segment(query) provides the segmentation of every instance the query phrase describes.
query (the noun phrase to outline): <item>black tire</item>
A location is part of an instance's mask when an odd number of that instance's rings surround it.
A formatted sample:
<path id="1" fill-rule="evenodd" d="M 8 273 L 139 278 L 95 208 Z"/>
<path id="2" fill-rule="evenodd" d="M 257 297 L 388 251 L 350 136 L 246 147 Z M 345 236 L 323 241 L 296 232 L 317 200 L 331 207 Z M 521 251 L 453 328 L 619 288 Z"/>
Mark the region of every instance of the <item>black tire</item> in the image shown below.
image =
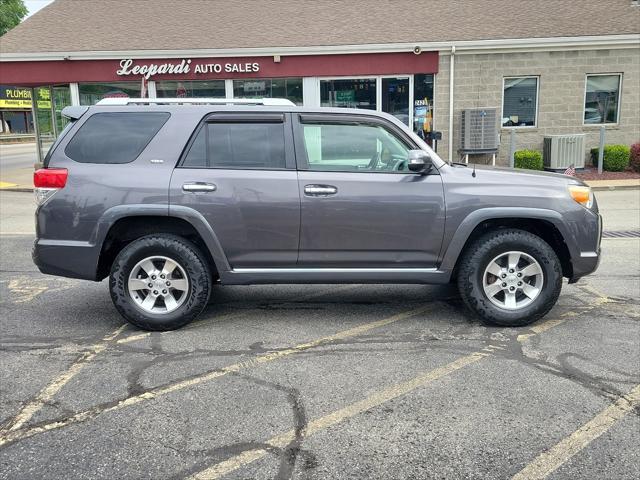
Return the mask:
<path id="1" fill-rule="evenodd" d="M 109 284 L 112 301 L 120 314 L 130 323 L 142 329 L 154 331 L 164 331 L 180 328 L 195 319 L 204 309 L 207 305 L 211 290 L 211 274 L 209 266 L 202 252 L 193 244 L 182 237 L 166 234 L 157 234 L 142 237 L 130 243 L 119 253 L 112 266 L 110 275 Z M 137 263 L 150 256 L 165 256 L 178 262 L 185 272 L 189 285 L 185 300 L 176 310 L 166 313 L 157 314 L 146 311 L 139 307 L 129 294 L 128 281 L 131 271 Z"/>
<path id="2" fill-rule="evenodd" d="M 551 246 L 538 236 L 518 229 L 500 229 L 483 235 L 466 249 L 460 261 L 457 280 L 460 293 L 466 306 L 486 323 L 501 326 L 517 327 L 531 324 L 546 315 L 555 304 L 562 288 L 562 273 L 560 261 Z M 501 254 L 510 251 L 520 251 L 533 257 L 539 264 L 543 273 L 543 280 L 540 293 L 530 304 L 516 310 L 510 310 L 501 308 L 490 301 L 483 288 L 483 276 L 487 267 L 492 260 Z"/>

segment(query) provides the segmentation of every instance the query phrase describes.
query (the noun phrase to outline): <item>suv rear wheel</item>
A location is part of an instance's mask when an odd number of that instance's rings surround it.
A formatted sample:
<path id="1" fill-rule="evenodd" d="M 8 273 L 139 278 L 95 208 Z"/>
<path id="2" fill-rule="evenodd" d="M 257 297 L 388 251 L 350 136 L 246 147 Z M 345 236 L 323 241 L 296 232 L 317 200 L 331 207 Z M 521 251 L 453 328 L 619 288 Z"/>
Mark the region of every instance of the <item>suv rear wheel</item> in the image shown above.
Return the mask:
<path id="1" fill-rule="evenodd" d="M 172 235 L 151 235 L 140 238 L 129 244 L 119 253 L 112 266 L 110 277 L 110 291 L 113 302 L 120 314 L 128 321 L 138 327 L 148 330 L 169 330 L 178 328 L 188 323 L 200 314 L 206 306 L 210 295 L 211 285 L 211 275 L 207 262 L 197 247 L 183 238 Z"/>
<path id="2" fill-rule="evenodd" d="M 541 238 L 528 232 L 514 229 L 505 229 L 488 233 L 477 239 L 466 251 L 461 260 L 458 277 L 458 286 L 465 304 L 485 322 L 501 326 L 523 326 L 534 322 L 547 314 L 557 301 L 562 285 L 562 275 L 560 261 L 552 248 Z"/>

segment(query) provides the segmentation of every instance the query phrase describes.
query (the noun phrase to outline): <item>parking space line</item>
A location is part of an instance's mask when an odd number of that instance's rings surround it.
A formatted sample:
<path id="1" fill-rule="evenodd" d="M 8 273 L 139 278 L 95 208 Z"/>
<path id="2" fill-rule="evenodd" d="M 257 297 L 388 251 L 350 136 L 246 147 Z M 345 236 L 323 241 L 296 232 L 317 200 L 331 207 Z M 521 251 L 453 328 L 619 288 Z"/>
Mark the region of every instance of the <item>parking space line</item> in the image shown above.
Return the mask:
<path id="1" fill-rule="evenodd" d="M 52 422 L 34 427 L 0 432 L 0 446 L 42 433 L 92 419 L 102 414 L 114 411 L 190 387 L 233 373 L 250 368 L 336 341 L 345 339 L 366 333 L 371 330 L 397 322 L 425 312 L 433 307 L 433 303 L 414 309 L 399 313 L 381 320 L 367 323 L 327 336 L 291 347 L 265 354 L 187 379 L 153 388 L 140 394 L 121 400 L 114 404 L 99 406 L 77 413 L 63 420 Z"/>
<path id="2" fill-rule="evenodd" d="M 455 360 L 443 366 L 424 373 L 405 382 L 393 385 L 366 398 L 310 422 L 302 433 L 307 437 L 357 415 L 410 392 L 418 388 L 474 363 L 490 355 L 489 352 L 478 351 Z M 225 475 L 243 466 L 253 462 L 263 457 L 268 453 L 266 449 L 255 449 L 247 451 L 215 465 L 192 476 L 192 480 L 213 480 Z M 286 447 L 295 437 L 295 430 L 290 431 L 277 435 L 267 440 L 266 444 L 279 449 Z"/>
<path id="3" fill-rule="evenodd" d="M 343 408 L 309 423 L 302 435 L 306 437 L 400 396 L 472 364 L 482 359 L 493 355 L 496 350 L 504 350 L 501 345 L 490 345 L 480 350 L 459 358 L 446 365 L 424 373 L 406 382 L 395 385 L 376 393 L 365 399 Z M 252 449 L 244 452 L 212 466 L 200 472 L 193 474 L 191 480 L 214 480 L 264 457 L 269 452 L 265 449 Z M 565 322 L 568 317 L 563 314 L 563 318 L 555 319 L 550 319 L 530 328 L 533 333 L 518 336 L 517 341 L 538 335 Z M 283 448 L 294 439 L 294 430 L 277 435 L 266 441 L 265 443 L 275 448 Z M 598 299 L 588 306 L 586 311 L 592 310 L 602 303 Z"/>
<path id="4" fill-rule="evenodd" d="M 614 403 L 603 410 L 592 419 L 570 435 L 562 440 L 549 450 L 542 453 L 513 477 L 513 480 L 540 480 L 545 478 L 556 470 L 571 458 L 604 433 L 618 421 L 640 404 L 640 385 L 636 385 L 628 394 L 621 397 Z"/>
<path id="5" fill-rule="evenodd" d="M 28 403 L 24 406 L 12 420 L 10 420 L 6 428 L 0 430 L 0 438 L 2 438 L 2 434 L 20 429 L 28 421 L 48 402 L 76 375 L 81 371 L 83 367 L 99 354 L 107 348 L 108 344 L 124 330 L 127 326 L 126 324 L 119 327 L 114 331 L 106 335 L 99 343 L 94 345 L 77 359 L 73 363 L 68 369 L 51 382 L 44 388 Z"/>

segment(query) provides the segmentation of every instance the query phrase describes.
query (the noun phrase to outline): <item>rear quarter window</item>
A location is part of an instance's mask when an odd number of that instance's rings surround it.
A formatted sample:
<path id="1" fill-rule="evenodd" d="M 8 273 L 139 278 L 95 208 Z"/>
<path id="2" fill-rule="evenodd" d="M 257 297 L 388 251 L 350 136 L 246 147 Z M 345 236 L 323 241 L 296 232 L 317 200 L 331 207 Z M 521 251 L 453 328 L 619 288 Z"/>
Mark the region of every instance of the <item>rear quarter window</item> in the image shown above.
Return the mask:
<path id="1" fill-rule="evenodd" d="M 83 163 L 116 164 L 129 163 L 137 158 L 170 117 L 169 113 L 160 112 L 128 113 L 97 113 L 91 116 L 81 127 L 65 148 L 65 154 L 75 161 Z"/>

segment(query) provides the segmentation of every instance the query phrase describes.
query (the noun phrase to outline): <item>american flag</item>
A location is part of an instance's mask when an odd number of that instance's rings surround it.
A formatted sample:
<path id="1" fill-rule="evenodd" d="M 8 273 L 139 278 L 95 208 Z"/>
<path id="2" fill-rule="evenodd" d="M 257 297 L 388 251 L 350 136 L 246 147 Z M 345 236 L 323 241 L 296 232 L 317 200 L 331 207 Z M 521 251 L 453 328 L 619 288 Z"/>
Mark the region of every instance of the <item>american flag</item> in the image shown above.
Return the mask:
<path id="1" fill-rule="evenodd" d="M 574 165 L 575 164 L 571 164 L 564 172 L 564 175 L 575 176 L 576 172 Z"/>

